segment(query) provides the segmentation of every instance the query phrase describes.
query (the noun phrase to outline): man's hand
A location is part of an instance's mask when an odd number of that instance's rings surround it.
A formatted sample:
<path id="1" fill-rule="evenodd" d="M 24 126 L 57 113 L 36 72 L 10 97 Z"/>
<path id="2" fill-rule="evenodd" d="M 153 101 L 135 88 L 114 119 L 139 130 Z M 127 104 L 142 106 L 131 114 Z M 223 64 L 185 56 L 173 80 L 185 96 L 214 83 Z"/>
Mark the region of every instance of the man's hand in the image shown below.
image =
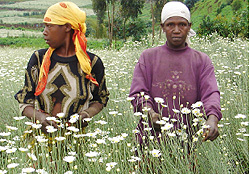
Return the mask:
<path id="1" fill-rule="evenodd" d="M 216 139 L 219 135 L 218 128 L 218 119 L 217 117 L 213 115 L 209 115 L 209 116 L 205 124 L 209 126 L 209 128 L 204 128 L 203 133 L 204 131 L 203 135 L 204 139 L 203 137 L 203 141 L 211 140 L 212 141 Z"/>

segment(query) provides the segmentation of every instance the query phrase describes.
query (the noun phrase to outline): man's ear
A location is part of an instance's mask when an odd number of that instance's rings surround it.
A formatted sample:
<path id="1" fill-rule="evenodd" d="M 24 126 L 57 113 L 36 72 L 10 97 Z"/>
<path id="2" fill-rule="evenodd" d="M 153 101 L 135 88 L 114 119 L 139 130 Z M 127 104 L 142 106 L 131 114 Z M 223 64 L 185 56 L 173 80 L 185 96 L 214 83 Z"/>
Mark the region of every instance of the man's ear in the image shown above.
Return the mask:
<path id="1" fill-rule="evenodd" d="M 72 28 L 71 29 L 71 24 L 70 23 L 66 23 L 65 26 L 66 28 L 66 32 L 70 32 Z"/>

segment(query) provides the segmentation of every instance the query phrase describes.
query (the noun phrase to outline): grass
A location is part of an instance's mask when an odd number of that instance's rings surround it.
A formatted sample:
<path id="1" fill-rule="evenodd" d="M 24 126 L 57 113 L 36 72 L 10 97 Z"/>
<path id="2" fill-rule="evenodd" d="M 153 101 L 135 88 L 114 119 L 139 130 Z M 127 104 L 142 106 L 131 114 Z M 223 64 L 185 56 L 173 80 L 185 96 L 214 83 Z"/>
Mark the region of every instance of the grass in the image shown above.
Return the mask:
<path id="1" fill-rule="evenodd" d="M 143 50 L 147 48 L 151 47 L 151 41 L 147 39 L 142 42 L 127 42 L 119 51 L 115 50 L 101 49 L 90 49 L 90 51 L 100 56 L 104 63 L 106 70 L 107 85 L 111 94 L 109 103 L 105 109 L 91 120 L 86 130 L 84 140 L 68 136 L 65 142 L 58 141 L 51 145 L 52 150 L 50 153 L 41 139 L 36 143 L 34 148 L 29 148 L 28 142 L 24 141 L 20 141 L 24 131 L 27 127 L 24 123 L 30 120 L 25 119 L 18 121 L 12 118 L 20 116 L 18 109 L 18 105 L 13 96 L 23 85 L 24 75 L 24 70 L 31 54 L 37 48 L 25 47 L 1 47 L 0 86 L 0 112 L 1 110 L 0 120 L 2 123 L 0 126 L 0 153 L 1 157 L 0 162 L 0 171 L 8 171 L 8 173 L 20 173 L 25 170 L 35 170 L 42 169 L 49 173 L 70 173 L 69 171 L 76 173 L 137 173 L 141 170 L 142 173 L 153 173 L 159 171 L 163 173 L 192 173 L 189 162 L 197 162 L 196 166 L 199 173 L 243 173 L 249 173 L 249 98 L 249 50 L 248 41 L 238 39 L 233 42 L 215 35 L 211 35 L 210 40 L 203 38 L 194 38 L 192 41 L 192 47 L 208 54 L 212 60 L 215 67 L 215 71 L 221 94 L 221 102 L 223 118 L 219 123 L 220 136 L 215 141 L 200 143 L 195 149 L 195 155 L 190 157 L 180 149 L 180 145 L 175 137 L 168 141 L 169 145 L 155 143 L 154 140 L 150 141 L 149 146 L 142 150 L 144 154 L 140 153 L 136 159 L 134 150 L 139 147 L 134 138 L 134 131 L 138 122 L 138 117 L 134 116 L 130 103 L 127 99 L 131 82 L 134 66 Z M 164 44 L 165 40 L 157 40 L 154 46 Z M 10 136 L 3 136 L 3 132 L 11 132 Z M 100 124 L 103 120 L 106 124 Z M 16 131 L 13 127 L 19 128 Z M 19 164 L 14 168 L 14 164 Z M 11 128 L 5 125 L 12 126 Z"/>

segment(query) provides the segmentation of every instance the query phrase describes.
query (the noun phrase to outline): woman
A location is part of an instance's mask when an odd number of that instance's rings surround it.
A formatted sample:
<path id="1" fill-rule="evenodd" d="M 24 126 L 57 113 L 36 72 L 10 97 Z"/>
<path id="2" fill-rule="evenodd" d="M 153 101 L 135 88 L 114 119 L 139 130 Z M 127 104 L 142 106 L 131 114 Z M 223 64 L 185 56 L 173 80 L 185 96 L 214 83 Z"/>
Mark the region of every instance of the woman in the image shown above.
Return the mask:
<path id="1" fill-rule="evenodd" d="M 81 127 L 87 126 L 84 118 L 90 118 L 99 113 L 107 103 L 109 93 L 106 87 L 105 78 L 104 67 L 100 58 L 93 54 L 86 51 L 87 41 L 85 37 L 86 27 L 85 21 L 86 15 L 84 11 L 80 10 L 78 6 L 71 2 L 60 2 L 48 8 L 43 21 L 45 25 L 43 33 L 45 41 L 49 45 L 49 49 L 43 49 L 36 51 L 30 58 L 25 74 L 25 83 L 23 87 L 15 96 L 16 100 L 20 103 L 20 109 L 22 114 L 32 120 L 42 124 L 42 132 L 47 133 L 46 126 L 52 125 L 57 129 L 57 122 L 45 118 L 52 116 L 56 117 L 59 113 L 63 113 L 67 121 L 74 114 L 79 114 L 79 118 Z"/>

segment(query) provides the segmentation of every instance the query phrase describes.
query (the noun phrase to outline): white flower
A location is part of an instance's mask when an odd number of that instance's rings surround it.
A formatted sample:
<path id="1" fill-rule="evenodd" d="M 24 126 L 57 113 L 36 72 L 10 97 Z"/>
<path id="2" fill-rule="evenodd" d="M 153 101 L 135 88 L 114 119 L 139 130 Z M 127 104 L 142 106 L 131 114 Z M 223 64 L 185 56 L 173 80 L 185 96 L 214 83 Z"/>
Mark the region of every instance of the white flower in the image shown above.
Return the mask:
<path id="1" fill-rule="evenodd" d="M 249 124 L 249 122 L 241 122 L 241 126 L 248 126 Z"/>
<path id="2" fill-rule="evenodd" d="M 56 119 L 56 117 L 46 117 L 46 120 L 51 121 L 55 121 Z"/>
<path id="3" fill-rule="evenodd" d="M 134 116 L 141 116 L 143 114 L 140 112 L 136 112 L 135 111 Z"/>
<path id="4" fill-rule="evenodd" d="M 151 131 L 153 129 L 149 127 L 148 127 L 143 129 L 146 131 Z"/>
<path id="5" fill-rule="evenodd" d="M 95 121 L 95 123 L 103 125 L 107 124 L 107 122 L 102 120 L 98 120 L 100 121 Z"/>
<path id="6" fill-rule="evenodd" d="M 72 123 L 72 124 L 77 122 L 79 120 L 75 118 L 70 118 L 69 122 Z"/>
<path id="7" fill-rule="evenodd" d="M 43 143 L 47 142 L 49 140 L 47 139 L 43 136 L 35 136 L 35 138 L 36 138 L 38 142 Z"/>
<path id="8" fill-rule="evenodd" d="M 170 130 L 174 125 L 170 123 L 166 123 L 165 125 L 161 127 L 161 130 L 165 131 L 166 130 Z"/>
<path id="9" fill-rule="evenodd" d="M 115 162 L 109 162 L 111 163 L 107 163 L 106 166 L 106 170 L 109 171 L 113 168 L 116 167 L 114 166 L 118 164 Z"/>
<path id="10" fill-rule="evenodd" d="M 160 157 L 161 156 L 161 152 L 159 150 L 153 149 L 154 150 L 150 151 L 150 155 L 151 153 L 153 157 Z"/>
<path id="11" fill-rule="evenodd" d="M 166 121 L 162 120 L 158 121 L 156 121 L 156 123 L 162 125 L 166 124 Z"/>
<path id="12" fill-rule="evenodd" d="M 176 109 L 172 109 L 175 114 L 181 113 L 180 112 L 180 111 Z"/>
<path id="13" fill-rule="evenodd" d="M 0 146 L 0 153 L 2 150 L 2 152 L 7 150 L 9 148 L 5 146 Z"/>
<path id="14" fill-rule="evenodd" d="M 242 114 L 238 114 L 234 117 L 236 118 L 240 118 L 245 119 L 246 117 L 247 116 Z"/>
<path id="15" fill-rule="evenodd" d="M 61 119 L 65 117 L 65 114 L 63 113 L 57 113 L 57 115 L 56 116 Z"/>
<path id="16" fill-rule="evenodd" d="M 6 174 L 8 172 L 5 170 L 0 170 L 0 174 Z"/>
<path id="17" fill-rule="evenodd" d="M 199 101 L 191 105 L 192 108 L 198 108 L 204 105 L 203 104 L 201 101 Z"/>
<path id="18" fill-rule="evenodd" d="M 55 137 L 55 140 L 60 141 L 62 141 L 66 139 L 65 137 Z"/>
<path id="19" fill-rule="evenodd" d="M 75 132 L 79 132 L 79 129 L 73 126 L 69 126 L 71 127 L 67 127 L 67 131 L 68 130 Z"/>
<path id="20" fill-rule="evenodd" d="M 127 97 L 127 101 L 131 101 L 135 99 L 135 97 Z"/>
<path id="21" fill-rule="evenodd" d="M 148 95 L 146 95 L 144 96 L 145 100 L 147 100 L 151 97 Z"/>
<path id="22" fill-rule="evenodd" d="M 139 130 L 135 129 L 136 130 L 132 130 L 133 133 L 139 133 Z"/>
<path id="23" fill-rule="evenodd" d="M 19 151 L 24 152 L 28 151 L 28 149 L 27 148 L 23 148 L 22 147 L 18 148 Z"/>
<path id="24" fill-rule="evenodd" d="M 156 103 L 162 103 L 160 104 L 164 103 L 164 99 L 159 97 L 155 97 L 154 99 Z"/>
<path id="25" fill-rule="evenodd" d="M 88 122 L 92 120 L 92 118 L 85 118 L 82 120 Z"/>
<path id="26" fill-rule="evenodd" d="M 31 173 L 35 171 L 35 169 L 30 167 L 31 168 L 24 168 L 22 169 L 22 173 Z"/>
<path id="27" fill-rule="evenodd" d="M 73 172 L 72 171 L 68 171 L 63 174 L 73 174 Z"/>
<path id="28" fill-rule="evenodd" d="M 12 153 L 16 152 L 17 148 L 13 147 L 14 148 L 8 149 L 7 148 L 6 153 Z"/>
<path id="29" fill-rule="evenodd" d="M 97 134 L 96 132 L 92 133 L 91 132 L 86 134 L 85 135 L 85 136 L 90 137 L 91 137 L 95 138 Z"/>
<path id="30" fill-rule="evenodd" d="M 129 135 L 126 133 L 121 133 L 121 136 L 125 138 L 126 137 Z"/>
<path id="31" fill-rule="evenodd" d="M 112 111 L 110 112 L 109 113 L 109 114 L 114 115 L 118 114 L 118 112 L 116 111 Z"/>
<path id="32" fill-rule="evenodd" d="M 12 117 L 16 120 L 19 121 L 25 118 L 25 116 L 22 116 L 18 117 Z"/>
<path id="33" fill-rule="evenodd" d="M 141 161 L 141 158 L 140 158 L 136 156 L 131 156 L 131 160 L 127 160 L 130 162 Z"/>
<path id="34" fill-rule="evenodd" d="M 6 125 L 6 128 L 10 130 L 18 130 L 18 128 L 17 127 L 9 126 Z"/>
<path id="35" fill-rule="evenodd" d="M 193 142 L 197 142 L 198 141 L 198 137 L 193 137 Z"/>
<path id="36" fill-rule="evenodd" d="M 66 156 L 62 159 L 65 161 L 69 163 L 72 163 L 75 159 L 77 157 L 71 156 Z"/>
<path id="37" fill-rule="evenodd" d="M 236 138 L 240 141 L 245 141 L 247 140 L 240 138 Z"/>
<path id="38" fill-rule="evenodd" d="M 34 124 L 33 122 L 28 122 L 30 121 L 24 123 L 29 126 L 30 126 Z"/>
<path id="39" fill-rule="evenodd" d="M 11 135 L 11 132 L 0 132 L 0 136 L 4 136 L 5 137 Z"/>
<path id="40" fill-rule="evenodd" d="M 174 118 L 170 119 L 172 122 L 177 122 L 178 120 Z"/>
<path id="41" fill-rule="evenodd" d="M 181 113 L 183 114 L 187 114 L 191 113 L 191 110 L 185 107 L 181 109 Z"/>
<path id="42" fill-rule="evenodd" d="M 141 96 L 144 96 L 145 93 L 144 92 L 140 92 Z"/>
<path id="43" fill-rule="evenodd" d="M 36 129 L 40 129 L 42 126 L 42 124 L 32 124 L 32 127 Z"/>
<path id="44" fill-rule="evenodd" d="M 203 129 L 208 128 L 210 128 L 210 125 L 203 125 L 202 127 Z"/>
<path id="45" fill-rule="evenodd" d="M 147 107 L 143 107 L 142 110 L 143 112 L 147 112 L 151 110 L 151 108 Z"/>
<path id="46" fill-rule="evenodd" d="M 57 131 L 57 129 L 52 126 L 46 126 L 47 131 L 48 133 L 52 133 Z"/>
<path id="47" fill-rule="evenodd" d="M 37 157 L 35 155 L 31 153 L 27 153 L 27 154 L 32 160 L 37 161 Z"/>
<path id="48" fill-rule="evenodd" d="M 78 153 L 72 151 L 68 153 L 70 156 L 74 156 Z"/>
<path id="49" fill-rule="evenodd" d="M 14 168 L 18 166 L 20 164 L 16 163 L 10 163 L 12 164 L 8 164 L 7 167 L 8 168 Z"/>
<path id="50" fill-rule="evenodd" d="M 93 158 L 91 157 L 97 157 L 100 153 L 94 151 L 90 151 L 90 152 L 85 154 L 85 156 Z"/>
<path id="51" fill-rule="evenodd" d="M 105 139 L 97 139 L 96 142 L 98 144 L 106 144 Z"/>
<path id="52" fill-rule="evenodd" d="M 195 116 L 199 116 L 200 112 L 200 109 L 196 108 L 192 110 L 192 112 Z"/>
<path id="53" fill-rule="evenodd" d="M 168 133 L 168 136 L 173 137 L 177 136 L 176 135 L 175 133 Z"/>
<path id="54" fill-rule="evenodd" d="M 35 171 L 39 174 L 48 174 L 48 172 L 47 172 L 43 169 L 38 169 Z"/>
<path id="55" fill-rule="evenodd" d="M 80 114 L 76 113 L 72 115 L 71 114 L 70 119 L 74 119 L 78 120 L 79 119 L 79 115 Z"/>

